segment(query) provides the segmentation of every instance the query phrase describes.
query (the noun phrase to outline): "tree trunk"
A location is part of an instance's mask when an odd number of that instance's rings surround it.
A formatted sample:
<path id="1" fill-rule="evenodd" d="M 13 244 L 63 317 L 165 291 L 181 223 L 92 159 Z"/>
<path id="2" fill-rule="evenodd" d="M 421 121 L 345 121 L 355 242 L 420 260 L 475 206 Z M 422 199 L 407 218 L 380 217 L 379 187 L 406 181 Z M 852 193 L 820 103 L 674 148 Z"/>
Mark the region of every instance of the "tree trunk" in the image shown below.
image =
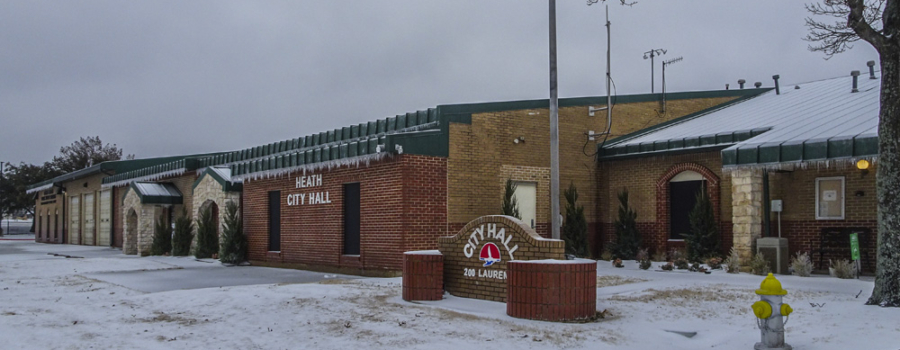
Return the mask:
<path id="1" fill-rule="evenodd" d="M 877 265 L 874 291 L 866 304 L 895 307 L 900 307 L 900 48 L 894 39 L 885 44 L 880 50 L 881 72 L 880 120 L 879 125 L 879 152 L 876 175 L 878 210 Z"/>

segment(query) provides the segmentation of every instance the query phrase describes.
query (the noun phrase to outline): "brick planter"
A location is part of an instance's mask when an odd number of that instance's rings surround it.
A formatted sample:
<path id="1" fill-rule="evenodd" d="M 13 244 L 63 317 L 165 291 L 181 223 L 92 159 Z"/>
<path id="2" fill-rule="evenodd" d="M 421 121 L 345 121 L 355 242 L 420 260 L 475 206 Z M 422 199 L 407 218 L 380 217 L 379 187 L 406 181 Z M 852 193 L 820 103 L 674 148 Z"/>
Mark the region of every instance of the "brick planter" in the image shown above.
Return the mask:
<path id="1" fill-rule="evenodd" d="M 443 297 L 443 257 L 437 250 L 431 251 L 413 251 L 404 253 L 402 283 L 402 296 L 405 301 L 423 300 L 441 300 Z"/>
<path id="2" fill-rule="evenodd" d="M 585 320 L 594 316 L 596 312 L 596 262 L 591 260 L 534 260 L 532 261 L 512 261 L 508 263 L 507 314 L 513 317 L 557 322 Z"/>

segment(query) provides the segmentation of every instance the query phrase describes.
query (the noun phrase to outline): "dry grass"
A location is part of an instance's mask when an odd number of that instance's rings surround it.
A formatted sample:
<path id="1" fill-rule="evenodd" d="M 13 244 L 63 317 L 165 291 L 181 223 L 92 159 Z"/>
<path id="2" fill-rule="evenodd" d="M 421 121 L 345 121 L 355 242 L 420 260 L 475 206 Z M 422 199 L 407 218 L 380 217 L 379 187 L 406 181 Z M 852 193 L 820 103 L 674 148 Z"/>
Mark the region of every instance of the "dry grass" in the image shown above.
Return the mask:
<path id="1" fill-rule="evenodd" d="M 646 282 L 648 280 L 637 278 L 632 278 L 614 275 L 607 275 L 605 276 L 597 276 L 597 287 L 599 288 L 615 286 L 634 283 Z"/>

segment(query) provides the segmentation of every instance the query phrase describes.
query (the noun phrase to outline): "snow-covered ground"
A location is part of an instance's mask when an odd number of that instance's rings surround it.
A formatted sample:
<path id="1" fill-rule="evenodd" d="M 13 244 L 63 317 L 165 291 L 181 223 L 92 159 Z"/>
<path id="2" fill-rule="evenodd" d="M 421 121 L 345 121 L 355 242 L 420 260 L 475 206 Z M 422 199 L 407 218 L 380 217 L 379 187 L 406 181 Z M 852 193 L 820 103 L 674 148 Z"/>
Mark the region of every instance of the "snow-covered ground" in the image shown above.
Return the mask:
<path id="1" fill-rule="evenodd" d="M 679 271 L 642 271 L 631 261 L 623 268 L 613 268 L 609 262 L 598 263 L 598 310 L 607 310 L 610 316 L 595 323 L 565 324 L 514 319 L 505 315 L 505 304 L 447 296 L 443 301 L 409 303 L 400 299 L 400 278 L 329 279 L 319 283 L 251 285 L 145 293 L 101 280 L 104 271 L 153 271 L 211 265 L 185 258 L 141 258 L 99 254 L 92 258 L 65 258 L 36 252 L 48 246 L 22 242 L 0 242 L 20 245 L 20 252 L 0 255 L 0 336 L 2 349 L 444 349 L 483 347 L 489 349 L 707 349 L 750 349 L 760 337 L 750 308 L 762 277 L 747 274 L 731 275 L 718 270 L 709 275 Z M 824 276 L 807 278 L 778 276 L 789 293 L 784 299 L 796 310 L 788 322 L 786 340 L 797 349 L 900 349 L 900 310 L 862 305 L 873 289 L 871 280 L 841 280 Z M 698 332 L 692 338 L 666 331 Z M 65 252 L 74 246 L 53 246 Z M 236 271 L 255 267 L 228 267 Z"/>

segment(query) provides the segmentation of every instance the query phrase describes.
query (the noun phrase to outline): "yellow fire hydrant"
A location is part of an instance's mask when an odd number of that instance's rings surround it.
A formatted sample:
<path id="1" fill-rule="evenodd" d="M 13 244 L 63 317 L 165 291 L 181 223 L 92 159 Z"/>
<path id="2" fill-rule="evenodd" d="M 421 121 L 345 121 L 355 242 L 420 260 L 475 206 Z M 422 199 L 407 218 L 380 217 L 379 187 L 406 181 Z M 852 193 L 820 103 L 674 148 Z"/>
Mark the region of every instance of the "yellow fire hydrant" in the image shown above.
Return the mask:
<path id="1" fill-rule="evenodd" d="M 754 345 L 754 350 L 791 350 L 793 347 L 784 342 L 784 327 L 787 322 L 787 318 L 793 310 L 790 306 L 782 301 L 783 297 L 788 292 L 783 289 L 781 283 L 774 277 L 772 273 L 769 273 L 756 292 L 760 297 L 760 301 L 755 302 L 752 306 L 753 313 L 757 318 L 757 324 L 761 334 L 761 341 Z"/>

